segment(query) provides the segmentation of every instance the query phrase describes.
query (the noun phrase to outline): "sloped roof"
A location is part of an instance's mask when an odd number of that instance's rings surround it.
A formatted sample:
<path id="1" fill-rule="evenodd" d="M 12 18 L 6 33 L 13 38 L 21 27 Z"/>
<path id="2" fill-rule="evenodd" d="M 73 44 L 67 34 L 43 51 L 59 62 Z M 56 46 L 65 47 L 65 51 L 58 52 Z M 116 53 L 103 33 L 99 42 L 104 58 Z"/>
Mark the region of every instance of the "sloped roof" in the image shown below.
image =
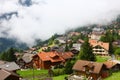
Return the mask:
<path id="1" fill-rule="evenodd" d="M 0 65 L 3 64 L 5 64 L 7 61 L 0 60 Z"/>
<path id="2" fill-rule="evenodd" d="M 59 37 L 55 39 L 57 40 L 61 43 L 66 43 L 66 37 Z"/>
<path id="3" fill-rule="evenodd" d="M 64 52 L 65 48 L 65 46 L 63 46 L 63 45 L 59 47 L 60 46 L 56 45 L 50 48 L 52 49 L 50 50 L 60 52 Z"/>
<path id="4" fill-rule="evenodd" d="M 62 58 L 66 60 L 67 59 L 68 59 L 72 58 L 74 54 L 71 52 L 65 52 L 61 54 Z"/>
<path id="5" fill-rule="evenodd" d="M 28 63 L 32 61 L 34 54 L 26 53 L 22 56 L 22 59 L 26 62 L 24 63 Z"/>
<path id="6" fill-rule="evenodd" d="M 120 60 L 110 60 L 118 64 L 120 64 Z"/>
<path id="7" fill-rule="evenodd" d="M 20 77 L 20 76 L 13 72 L 8 71 L 3 69 L 0 69 L 0 80 L 4 80 L 11 75 L 15 76 Z"/>
<path id="8" fill-rule="evenodd" d="M 3 69 L 10 71 L 12 71 L 20 69 L 20 67 L 14 62 L 10 62 L 0 65 L 0 68 Z"/>
<path id="9" fill-rule="evenodd" d="M 58 53 L 56 51 L 53 51 L 49 52 L 42 52 L 38 53 L 38 55 L 42 61 L 47 61 L 56 62 L 63 61 L 62 57 L 60 57 Z"/>
<path id="10" fill-rule="evenodd" d="M 109 50 L 109 43 L 100 41 L 90 39 L 89 41 L 90 45 L 94 46 L 92 47 L 98 46 L 98 45 L 107 50 Z"/>
<path id="11" fill-rule="evenodd" d="M 112 68 L 113 67 L 119 63 L 112 61 L 107 61 L 105 62 L 104 63 L 108 69 Z"/>
<path id="12" fill-rule="evenodd" d="M 72 69 L 76 71 L 84 71 L 84 68 L 86 65 L 91 66 L 91 65 L 90 65 L 87 64 L 92 63 L 92 64 L 92 67 L 93 65 L 94 66 L 92 74 L 93 73 L 99 74 L 103 66 L 103 63 L 100 63 L 88 61 L 82 60 L 78 60 L 74 65 Z"/>
<path id="13" fill-rule="evenodd" d="M 10 74 L 10 73 L 2 69 L 0 71 L 0 78 L 1 80 L 5 80 Z"/>

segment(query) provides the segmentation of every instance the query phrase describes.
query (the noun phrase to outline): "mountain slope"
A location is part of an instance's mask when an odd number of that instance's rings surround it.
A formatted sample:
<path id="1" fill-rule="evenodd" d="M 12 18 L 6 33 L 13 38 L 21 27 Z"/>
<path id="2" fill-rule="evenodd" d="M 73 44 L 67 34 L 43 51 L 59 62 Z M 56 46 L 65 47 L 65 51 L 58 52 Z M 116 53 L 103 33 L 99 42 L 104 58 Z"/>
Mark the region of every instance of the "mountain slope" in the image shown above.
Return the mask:
<path id="1" fill-rule="evenodd" d="M 27 47 L 28 46 L 24 43 L 17 43 L 17 41 L 12 39 L 4 38 L 0 38 L 0 52 L 4 51 L 9 48 L 12 47 L 22 49 L 26 49 Z"/>

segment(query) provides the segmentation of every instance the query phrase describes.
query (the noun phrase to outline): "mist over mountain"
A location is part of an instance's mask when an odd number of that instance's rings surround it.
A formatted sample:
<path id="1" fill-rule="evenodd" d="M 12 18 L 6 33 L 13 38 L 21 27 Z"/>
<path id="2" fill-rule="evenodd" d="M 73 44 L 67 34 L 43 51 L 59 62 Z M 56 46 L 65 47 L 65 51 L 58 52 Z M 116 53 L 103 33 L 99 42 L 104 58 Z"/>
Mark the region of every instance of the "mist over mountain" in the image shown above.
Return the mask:
<path id="1" fill-rule="evenodd" d="M 24 43 L 16 43 L 18 42 L 14 39 L 0 38 L 0 52 L 4 51 L 12 47 L 14 48 L 21 49 L 22 50 L 27 48 L 27 45 Z"/>
<path id="2" fill-rule="evenodd" d="M 32 1 L 30 0 L 19 0 L 19 3 L 24 6 L 28 6 L 28 8 L 31 4 L 32 6 Z"/>
<path id="3" fill-rule="evenodd" d="M 10 12 L 8 13 L 3 14 L 0 16 L 0 20 L 5 20 L 3 19 L 7 20 L 11 19 L 11 18 L 14 14 L 17 18 L 18 14 L 17 12 Z"/>
<path id="4" fill-rule="evenodd" d="M 35 41 L 36 39 L 40 39 L 45 40 L 51 37 L 51 35 L 55 34 L 56 33 L 61 34 L 65 33 L 65 31 L 69 29 L 76 28 L 79 26 L 83 26 L 91 24 L 108 24 L 117 17 L 120 13 L 120 1 L 118 0 L 0 0 L 0 38 L 11 39 L 16 39 L 14 40 L 18 43 L 24 43 L 28 45 L 29 47 L 33 46 L 36 42 Z"/>

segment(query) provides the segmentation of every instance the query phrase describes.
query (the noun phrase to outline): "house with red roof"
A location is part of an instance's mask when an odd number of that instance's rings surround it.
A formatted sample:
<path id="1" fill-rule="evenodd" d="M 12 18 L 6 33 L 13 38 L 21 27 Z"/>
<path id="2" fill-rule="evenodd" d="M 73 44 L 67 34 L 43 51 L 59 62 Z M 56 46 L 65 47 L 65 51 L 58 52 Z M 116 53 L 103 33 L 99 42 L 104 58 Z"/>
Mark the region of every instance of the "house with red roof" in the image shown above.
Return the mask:
<path id="1" fill-rule="evenodd" d="M 90 44 L 93 48 L 93 53 L 97 55 L 109 55 L 109 43 L 96 40 L 90 39 L 89 42 Z"/>
<path id="2" fill-rule="evenodd" d="M 49 52 L 41 52 L 36 55 L 33 57 L 34 59 L 33 58 L 34 62 L 34 66 L 37 68 L 48 69 L 52 66 L 55 66 L 65 62 L 67 60 L 72 58 L 73 54 L 74 53 L 68 52 L 60 53 L 56 51 L 53 51 Z"/>

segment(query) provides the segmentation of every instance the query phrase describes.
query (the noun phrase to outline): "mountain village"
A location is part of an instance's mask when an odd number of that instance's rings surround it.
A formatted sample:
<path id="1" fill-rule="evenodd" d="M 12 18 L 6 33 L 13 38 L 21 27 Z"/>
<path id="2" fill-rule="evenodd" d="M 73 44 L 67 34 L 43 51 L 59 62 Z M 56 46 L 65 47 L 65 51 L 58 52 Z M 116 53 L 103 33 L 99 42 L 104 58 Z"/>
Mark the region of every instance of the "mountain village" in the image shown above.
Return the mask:
<path id="1" fill-rule="evenodd" d="M 112 34 L 113 33 L 118 35 L 119 37 L 120 35 L 120 30 L 118 29 L 113 29 L 105 30 L 101 27 L 97 26 L 96 28 L 95 26 L 89 34 L 86 32 L 85 31 L 79 32 L 72 31 L 64 35 L 60 35 L 59 37 L 50 39 L 48 44 L 44 44 L 44 45 L 40 47 L 35 47 L 27 49 L 29 50 L 25 50 L 21 53 L 22 52 L 17 52 L 13 54 L 17 57 L 16 61 L 8 62 L 9 61 L 0 60 L 0 80 L 54 80 L 53 77 L 56 76 L 63 75 L 65 74 L 64 80 L 103 80 L 110 76 L 112 76 L 112 73 L 116 72 L 120 72 L 120 59 L 119 54 L 120 56 L 120 52 L 117 53 L 117 48 L 120 48 L 120 39 L 115 40 L 111 42 L 112 43 L 103 40 L 103 42 L 101 37 L 107 37 L 110 35 L 107 35 L 108 32 Z M 32 74 L 31 78 L 26 78 L 22 76 L 17 72 L 20 71 L 29 71 L 29 69 L 32 70 Z M 36 74 L 35 70 L 39 71 L 46 70 L 46 76 L 41 78 L 42 77 L 38 77 L 36 78 L 35 74 Z M 90 51 L 85 47 L 83 45 L 87 42 L 88 44 L 88 46 L 92 47 Z M 116 48 L 116 52 L 115 50 L 113 54 L 111 50 L 111 45 Z M 84 55 L 80 55 L 85 53 L 82 51 L 84 51 L 84 49 L 86 50 L 85 52 L 88 52 L 88 53 Z M 81 36 L 87 37 L 87 40 L 83 39 Z M 89 57 L 89 51 L 90 52 L 90 55 L 94 55 Z M 86 57 L 88 54 L 88 58 L 83 58 L 85 56 Z M 78 56 L 83 56 L 82 58 L 81 58 Z M 103 58 L 105 58 L 106 59 L 102 61 Z M 92 58 L 97 57 L 94 59 Z M 26 73 L 29 74 L 29 72 Z M 39 73 L 38 76 L 40 75 Z M 91 53 L 92 50 L 92 54 Z"/>

